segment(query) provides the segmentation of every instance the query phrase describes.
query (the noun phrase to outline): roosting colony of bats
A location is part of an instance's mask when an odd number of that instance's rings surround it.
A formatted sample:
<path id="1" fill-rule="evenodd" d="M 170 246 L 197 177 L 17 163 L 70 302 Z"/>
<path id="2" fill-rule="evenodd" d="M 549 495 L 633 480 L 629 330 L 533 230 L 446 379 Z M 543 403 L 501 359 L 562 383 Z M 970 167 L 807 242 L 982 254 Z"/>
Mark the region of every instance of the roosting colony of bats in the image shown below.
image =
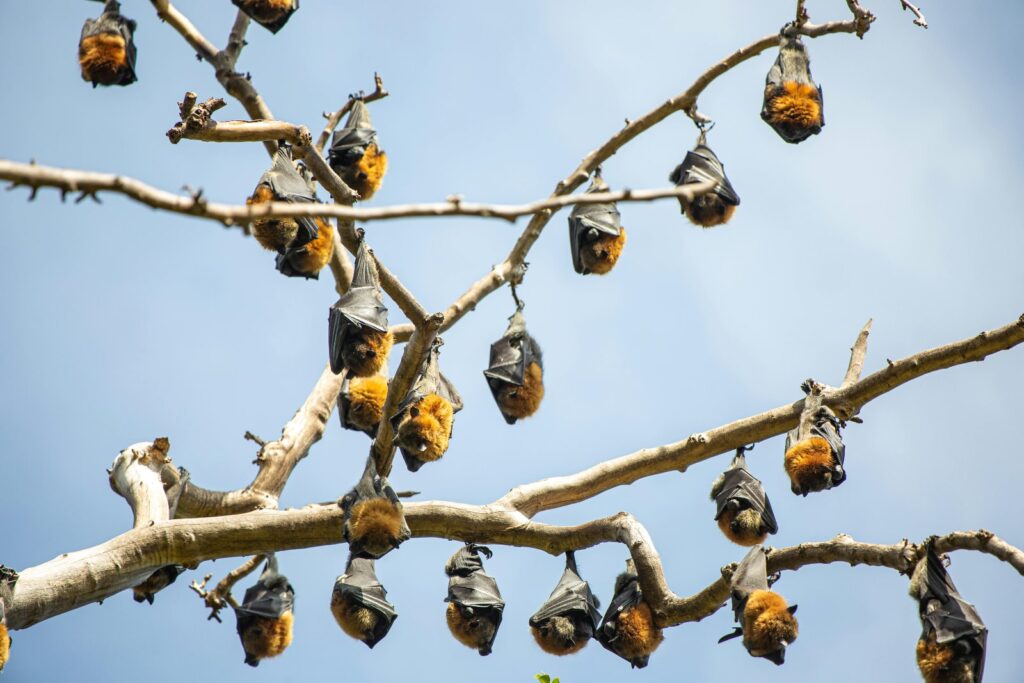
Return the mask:
<path id="1" fill-rule="evenodd" d="M 386 419 L 410 472 L 443 459 L 463 400 L 440 368 L 440 338 L 429 348 L 411 386 L 387 415 L 388 359 L 393 344 L 377 261 L 359 230 L 351 285 L 329 311 L 327 355 L 332 372 L 346 374 L 337 402 L 341 426 L 374 437 Z M 796 608 L 771 588 L 778 576 L 768 573 L 763 542 L 780 528 L 761 482 L 749 471 L 744 452 L 752 446 L 739 447 L 731 464 L 712 485 L 713 518 L 729 541 L 751 549 L 731 575 L 731 603 L 737 625 L 722 641 L 739 636 L 748 653 L 780 665 L 798 634 Z M 357 484 L 337 502 L 344 514 L 343 536 L 351 553 L 330 597 L 330 609 L 343 633 L 372 648 L 388 634 L 398 615 L 375 573 L 375 563 L 412 536 L 400 500 L 372 453 Z M 528 621 L 538 646 L 555 656 L 579 652 L 591 638 L 635 667 L 644 667 L 663 639 L 662 629 L 646 600 L 632 559 L 616 580 L 606 611 L 581 575 L 573 550 L 565 553 L 565 571 L 548 599 Z M 926 682 L 981 681 L 987 630 L 974 608 L 960 597 L 931 543 L 913 573 L 909 594 L 918 601 L 922 628 L 916 659 Z M 791 24 L 780 32 L 778 54 L 766 77 L 761 117 L 786 143 L 802 143 L 824 127 L 822 89 L 811 77 L 807 50 Z M 444 569 L 449 579 L 445 620 L 455 640 L 485 656 L 492 652 L 505 605 L 496 580 L 484 570 L 484 559 L 493 556 L 489 547 L 468 542 L 451 556 Z M 537 413 L 544 399 L 544 368 L 540 345 L 528 330 L 519 297 L 505 333 L 491 345 L 489 365 L 483 374 L 499 411 L 510 426 Z M 845 451 L 840 432 L 845 425 L 807 382 L 802 387 L 807 396 L 797 428 L 788 434 L 783 461 L 794 494 L 806 496 L 844 483 Z M 259 578 L 234 607 L 245 663 L 254 666 L 285 651 L 292 639 L 295 592 L 271 553 Z M 109 0 L 98 18 L 85 20 L 79 44 L 80 76 L 94 86 L 126 86 L 136 81 L 135 21 L 122 15 L 118 1 Z M 315 278 L 331 258 L 336 239 L 330 221 L 320 217 L 271 217 L 254 218 L 248 229 L 260 246 L 276 254 L 275 268 L 287 277 Z M 364 200 L 371 198 L 383 182 L 388 163 L 364 100 L 355 97 L 346 124 L 335 131 L 325 159 L 332 170 Z M 679 197 L 682 213 L 696 226 L 708 228 L 728 223 L 741 201 L 708 143 L 706 122 L 694 117 L 700 130 L 697 142 L 668 177 L 677 186 L 712 183 L 711 189 L 693 198 Z M 577 203 L 568 219 L 571 266 L 580 275 L 610 273 L 623 254 L 627 236 L 615 202 Z M 317 204 L 314 177 L 283 141 L 246 203 Z M 232 0 L 251 19 L 276 34 L 298 8 L 298 0 Z M 150 602 L 185 569 L 179 564 L 161 568 L 133 589 L 135 600 Z M 10 654 L 4 607 L 16 588 L 17 574 L 5 568 L 0 576 L 0 669 Z M 602 193 L 610 190 L 597 168 L 585 193 Z"/>

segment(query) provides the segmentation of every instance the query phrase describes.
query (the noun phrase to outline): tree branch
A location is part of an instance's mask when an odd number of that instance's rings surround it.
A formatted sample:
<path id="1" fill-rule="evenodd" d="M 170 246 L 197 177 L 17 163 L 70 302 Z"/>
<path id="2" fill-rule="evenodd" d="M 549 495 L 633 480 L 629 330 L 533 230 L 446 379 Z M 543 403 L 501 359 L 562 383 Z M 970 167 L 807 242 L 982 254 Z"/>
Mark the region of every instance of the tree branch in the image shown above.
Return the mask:
<path id="1" fill-rule="evenodd" d="M 170 507 L 161 473 L 164 467 L 171 463 L 168 454 L 170 445 L 167 437 L 160 437 L 151 442 L 136 443 L 121 451 L 115 459 L 108 473 L 111 489 L 126 499 L 132 510 L 134 518 L 134 529 L 170 520 Z"/>
<path id="2" fill-rule="evenodd" d="M 858 335 L 851 349 L 851 355 L 847 371 L 842 383 L 842 387 L 847 387 L 859 380 L 863 370 L 867 349 L 867 344 L 873 320 L 869 319 Z"/>
<path id="3" fill-rule="evenodd" d="M 575 170 L 557 184 L 550 199 L 569 195 L 586 181 L 594 171 L 630 141 L 676 112 L 691 112 L 697 117 L 697 101 L 702 92 L 716 79 L 740 64 L 779 44 L 779 34 L 773 34 L 761 38 L 747 46 L 742 47 L 715 64 L 697 78 L 691 86 L 678 95 L 669 99 L 648 113 L 628 123 L 601 146 L 584 157 Z M 506 283 L 511 273 L 523 263 L 528 253 L 559 206 L 555 204 L 535 213 L 507 257 L 476 282 L 445 310 L 445 321 L 440 331 L 445 332 L 485 297 Z M 861 38 L 875 17 L 861 8 L 855 0 L 847 0 L 855 19 L 817 25 L 808 23 L 792 28 L 795 32 L 812 38 L 834 33 L 856 33 Z M 412 331 L 411 326 L 395 326 L 392 331 L 398 341 L 407 340 Z"/>
<path id="4" fill-rule="evenodd" d="M 928 28 L 928 24 L 924 16 L 918 7 L 906 0 L 900 0 L 903 11 L 910 10 L 915 15 L 914 24 L 926 29 Z"/>
<path id="5" fill-rule="evenodd" d="M 201 584 L 192 581 L 190 588 L 194 591 L 203 599 L 205 605 L 212 610 L 206 619 L 221 622 L 219 612 L 228 606 L 237 607 L 237 602 L 231 594 L 231 590 L 238 581 L 250 574 L 267 558 L 261 554 L 251 558 L 237 568 L 228 573 L 216 586 L 212 591 L 205 590 L 206 583 L 212 578 L 212 574 L 206 574 Z"/>
<path id="6" fill-rule="evenodd" d="M 531 517 L 538 512 L 568 505 L 588 499 L 613 487 L 630 484 L 647 476 L 672 471 L 682 471 L 694 464 L 745 445 L 785 433 L 797 425 L 803 404 L 801 400 L 697 434 L 675 443 L 642 450 L 606 461 L 573 475 L 551 478 L 514 488 L 497 503 L 519 510 Z M 823 393 L 823 404 L 828 405 L 843 419 L 850 419 L 868 402 L 899 386 L 928 373 L 984 358 L 994 353 L 1012 348 L 1024 341 L 1024 314 L 1018 320 L 1008 325 L 944 346 L 921 352 L 895 362 L 859 381 L 838 389 L 826 388 Z"/>

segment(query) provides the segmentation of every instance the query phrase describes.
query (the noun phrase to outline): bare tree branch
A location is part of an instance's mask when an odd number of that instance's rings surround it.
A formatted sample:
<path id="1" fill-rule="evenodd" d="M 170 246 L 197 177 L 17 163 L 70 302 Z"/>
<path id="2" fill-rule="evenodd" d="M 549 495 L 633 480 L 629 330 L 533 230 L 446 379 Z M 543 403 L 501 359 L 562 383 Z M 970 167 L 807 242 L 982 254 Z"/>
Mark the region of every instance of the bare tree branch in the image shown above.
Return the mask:
<path id="1" fill-rule="evenodd" d="M 842 383 L 843 388 L 858 381 L 863 370 L 867 349 L 867 344 L 873 320 L 869 319 L 859 333 L 851 349 L 851 355 L 847 371 Z"/>
<path id="2" fill-rule="evenodd" d="M 906 0 L 900 0 L 903 11 L 910 10 L 915 15 L 914 24 L 926 29 L 928 28 L 928 24 L 924 16 L 918 7 Z"/>
<path id="3" fill-rule="evenodd" d="M 126 499 L 132 510 L 134 518 L 134 528 L 149 526 L 158 522 L 164 522 L 170 519 L 170 509 L 161 472 L 170 462 L 168 455 L 170 445 L 167 437 L 160 437 L 151 442 L 136 443 L 121 451 L 108 472 L 111 489 Z"/>
<path id="4" fill-rule="evenodd" d="M 514 488 L 496 504 L 516 509 L 531 517 L 538 512 L 568 505 L 587 499 L 616 486 L 626 485 L 648 476 L 671 471 L 679 471 L 719 454 L 731 452 L 740 446 L 764 440 L 782 434 L 797 425 L 804 401 L 801 400 L 700 433 L 671 444 L 642 450 L 606 461 L 573 475 L 551 478 Z M 1014 347 L 1024 341 L 1024 315 L 1013 323 L 954 343 L 921 352 L 895 362 L 857 382 L 837 389 L 825 388 L 822 402 L 835 410 L 842 419 L 850 419 L 868 402 L 905 383 L 931 372 L 982 359 L 994 353 Z"/>
<path id="5" fill-rule="evenodd" d="M 219 614 L 221 610 L 229 606 L 237 608 L 238 604 L 231 594 L 231 590 L 238 581 L 252 573 L 267 557 L 261 554 L 251 558 L 237 568 L 228 573 L 216 586 L 212 591 L 205 590 L 206 583 L 212 578 L 212 574 L 205 575 L 202 584 L 197 584 L 194 580 L 189 587 L 204 600 L 204 604 L 212 610 L 206 619 L 221 622 Z"/>
<path id="6" fill-rule="evenodd" d="M 709 182 L 662 189 L 632 190 L 553 197 L 519 205 L 481 204 L 452 199 L 445 202 L 370 208 L 354 207 L 348 205 L 298 204 L 283 202 L 270 202 L 253 205 L 234 205 L 209 202 L 202 197 L 177 195 L 155 188 L 135 179 L 118 175 L 58 168 L 0 160 L 0 180 L 7 180 L 18 186 L 35 188 L 52 187 L 61 190 L 62 194 L 73 193 L 95 194 L 101 192 L 115 192 L 156 209 L 219 221 L 226 225 L 241 225 L 262 217 L 334 217 L 348 221 L 366 222 L 414 217 L 439 217 L 462 216 L 492 218 L 515 222 L 517 218 L 571 205 L 610 202 L 645 202 L 663 199 L 692 199 L 709 190 L 714 184 Z M 258 122 L 273 126 L 288 125 L 277 122 Z"/>
<path id="7" fill-rule="evenodd" d="M 225 68 L 233 69 L 246 43 L 245 37 L 250 23 L 250 19 L 243 11 L 239 10 L 236 15 L 235 21 L 229 34 L 228 40 L 223 52 Z"/>

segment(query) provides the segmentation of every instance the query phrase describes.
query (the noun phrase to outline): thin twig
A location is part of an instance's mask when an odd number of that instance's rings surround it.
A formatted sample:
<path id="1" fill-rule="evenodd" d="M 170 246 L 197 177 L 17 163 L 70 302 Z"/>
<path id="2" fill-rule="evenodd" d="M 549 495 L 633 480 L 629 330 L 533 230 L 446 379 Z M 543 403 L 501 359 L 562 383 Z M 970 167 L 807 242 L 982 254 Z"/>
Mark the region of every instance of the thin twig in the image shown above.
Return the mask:
<path id="1" fill-rule="evenodd" d="M 906 0 L 900 0 L 903 11 L 910 10 L 915 15 L 914 24 L 926 29 L 928 28 L 928 24 L 924 16 L 918 7 Z"/>
<path id="2" fill-rule="evenodd" d="M 867 344 L 873 320 L 869 319 L 859 333 L 851 349 L 851 354 L 849 364 L 841 386 L 846 387 L 858 381 L 859 381 L 864 365 L 867 349 Z"/>

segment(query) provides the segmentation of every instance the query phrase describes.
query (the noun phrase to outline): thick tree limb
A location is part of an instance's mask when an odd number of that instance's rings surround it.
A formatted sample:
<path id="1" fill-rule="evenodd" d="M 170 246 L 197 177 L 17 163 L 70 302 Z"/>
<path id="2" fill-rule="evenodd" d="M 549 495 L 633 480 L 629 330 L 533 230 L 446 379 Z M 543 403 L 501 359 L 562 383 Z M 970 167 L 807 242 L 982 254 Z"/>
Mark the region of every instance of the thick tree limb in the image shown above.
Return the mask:
<path id="1" fill-rule="evenodd" d="M 291 473 L 300 461 L 308 454 L 310 447 L 320 439 L 336 403 L 344 378 L 344 373 L 336 375 L 327 366 L 302 406 L 285 426 L 279 439 L 262 446 L 256 459 L 259 469 L 252 483 L 242 489 L 226 492 L 209 491 L 189 482 L 185 485 L 178 503 L 177 518 L 214 516 L 275 508 Z"/>
<path id="2" fill-rule="evenodd" d="M 632 483 L 647 476 L 686 468 L 717 455 L 733 451 L 740 446 L 782 434 L 796 426 L 803 406 L 802 400 L 687 437 L 676 443 L 640 450 L 631 454 L 605 461 L 574 475 L 552 478 L 514 488 L 497 503 L 522 511 L 527 516 L 588 499 L 611 488 Z M 835 410 L 842 419 L 850 419 L 868 402 L 899 386 L 928 373 L 984 358 L 994 353 L 1014 347 L 1024 341 L 1024 315 L 1013 323 L 954 343 L 921 352 L 895 362 L 859 381 L 840 388 L 825 388 L 822 402 Z"/>
<path id="3" fill-rule="evenodd" d="M 171 519 L 169 503 L 161 473 L 164 467 L 170 463 L 168 455 L 170 445 L 167 437 L 160 437 L 151 442 L 136 443 L 121 451 L 114 461 L 111 468 L 108 472 L 111 489 L 126 499 L 132 509 L 135 529 Z"/>

